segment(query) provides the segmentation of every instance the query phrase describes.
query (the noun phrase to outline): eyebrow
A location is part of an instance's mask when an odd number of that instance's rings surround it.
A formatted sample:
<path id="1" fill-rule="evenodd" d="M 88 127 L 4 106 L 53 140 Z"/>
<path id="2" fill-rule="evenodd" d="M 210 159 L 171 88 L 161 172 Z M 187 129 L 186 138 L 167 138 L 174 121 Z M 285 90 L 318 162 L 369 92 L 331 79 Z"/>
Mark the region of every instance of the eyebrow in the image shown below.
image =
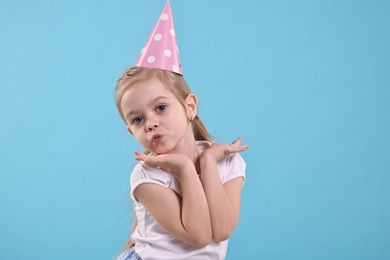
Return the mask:
<path id="1" fill-rule="evenodd" d="M 167 99 L 167 97 L 163 96 L 159 96 L 155 98 L 151 100 L 152 101 L 148 104 L 151 105 L 152 105 L 161 99 Z M 125 119 L 128 119 L 128 117 L 134 114 L 136 114 L 139 112 L 135 110 L 136 111 L 128 111 L 130 112 L 126 114 Z"/>

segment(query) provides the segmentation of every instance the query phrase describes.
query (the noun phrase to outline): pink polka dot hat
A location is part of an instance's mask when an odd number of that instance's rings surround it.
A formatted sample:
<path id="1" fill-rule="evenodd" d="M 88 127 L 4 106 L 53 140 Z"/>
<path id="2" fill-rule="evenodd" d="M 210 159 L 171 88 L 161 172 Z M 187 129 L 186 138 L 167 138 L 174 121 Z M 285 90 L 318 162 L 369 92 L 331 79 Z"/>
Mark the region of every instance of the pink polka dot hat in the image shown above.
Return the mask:
<path id="1" fill-rule="evenodd" d="M 178 74 L 182 75 L 182 69 L 181 69 L 179 53 L 177 43 L 174 27 L 171 9 L 170 5 L 170 1 L 168 0 L 157 22 L 139 56 L 134 66 L 139 67 L 143 67 L 156 68 L 174 72 Z"/>

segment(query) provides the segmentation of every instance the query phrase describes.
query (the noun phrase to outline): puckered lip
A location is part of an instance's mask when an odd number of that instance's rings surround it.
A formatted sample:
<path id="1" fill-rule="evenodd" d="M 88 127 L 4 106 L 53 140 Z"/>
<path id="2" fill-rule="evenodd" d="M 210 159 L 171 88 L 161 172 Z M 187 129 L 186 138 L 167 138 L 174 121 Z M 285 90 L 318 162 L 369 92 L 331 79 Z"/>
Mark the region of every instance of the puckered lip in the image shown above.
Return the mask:
<path id="1" fill-rule="evenodd" d="M 154 134 L 152 137 L 151 142 L 157 144 L 155 143 L 160 143 L 162 141 L 163 137 L 163 135 L 159 134 Z"/>

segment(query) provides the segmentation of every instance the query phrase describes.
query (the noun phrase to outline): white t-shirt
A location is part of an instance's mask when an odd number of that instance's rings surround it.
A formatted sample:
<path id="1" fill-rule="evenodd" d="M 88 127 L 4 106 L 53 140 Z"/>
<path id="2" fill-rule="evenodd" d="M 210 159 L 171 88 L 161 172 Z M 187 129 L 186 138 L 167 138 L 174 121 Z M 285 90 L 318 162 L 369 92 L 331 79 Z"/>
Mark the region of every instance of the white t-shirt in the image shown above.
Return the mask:
<path id="1" fill-rule="evenodd" d="M 151 183 L 163 186 L 171 189 L 181 196 L 181 191 L 179 183 L 173 175 L 163 170 L 146 166 L 143 162 L 139 162 L 135 167 L 131 175 L 130 181 L 131 189 L 131 197 L 134 203 L 138 225 L 131 238 L 135 245 L 135 250 L 140 257 L 144 260 L 150 260 L 154 259 L 163 260 L 168 259 L 173 260 L 194 259 L 199 260 L 208 259 L 213 260 L 224 259 L 226 253 L 228 241 L 216 242 L 212 242 L 206 246 L 201 248 L 193 247 L 171 235 L 160 225 L 159 225 L 144 206 L 134 198 L 134 190 L 140 185 L 146 183 Z M 245 178 L 245 173 L 246 165 L 240 154 L 231 154 L 219 161 L 217 165 L 222 183 L 225 183 L 233 179 L 240 177 Z M 205 141 L 197 141 L 197 145 L 203 149 L 207 148 L 212 144 Z"/>

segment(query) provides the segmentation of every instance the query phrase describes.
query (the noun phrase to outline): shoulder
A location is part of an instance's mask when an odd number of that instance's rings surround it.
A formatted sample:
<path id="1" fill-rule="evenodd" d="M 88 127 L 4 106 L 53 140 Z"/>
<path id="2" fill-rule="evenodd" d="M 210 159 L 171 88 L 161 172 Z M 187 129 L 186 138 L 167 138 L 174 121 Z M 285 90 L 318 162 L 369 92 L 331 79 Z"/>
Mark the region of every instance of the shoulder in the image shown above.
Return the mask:
<path id="1" fill-rule="evenodd" d="M 144 162 L 138 162 L 136 166 L 134 168 L 131 174 L 130 180 L 131 184 L 138 182 L 145 179 L 149 179 L 164 183 L 164 182 L 169 181 L 173 178 L 171 174 L 163 170 L 157 168 L 151 167 L 145 165 Z"/>
<path id="2" fill-rule="evenodd" d="M 236 153 L 232 154 L 230 154 L 226 156 L 221 160 L 219 161 L 217 165 L 220 175 L 222 182 L 225 183 L 235 178 L 241 177 L 245 179 L 246 164 L 243 158 L 240 154 Z"/>
<path id="3" fill-rule="evenodd" d="M 242 156 L 238 153 L 233 153 L 235 154 L 230 154 L 224 157 L 224 159 L 223 159 L 218 162 L 218 166 L 227 170 L 235 172 L 245 172 L 246 168 L 246 164 Z"/>
<path id="4" fill-rule="evenodd" d="M 168 188 L 175 189 L 176 185 L 173 176 L 169 173 L 165 171 L 160 169 L 147 166 L 142 162 L 138 162 L 132 171 L 130 179 L 131 193 L 132 197 L 135 189 L 140 185 L 146 183 L 156 184 Z"/>

